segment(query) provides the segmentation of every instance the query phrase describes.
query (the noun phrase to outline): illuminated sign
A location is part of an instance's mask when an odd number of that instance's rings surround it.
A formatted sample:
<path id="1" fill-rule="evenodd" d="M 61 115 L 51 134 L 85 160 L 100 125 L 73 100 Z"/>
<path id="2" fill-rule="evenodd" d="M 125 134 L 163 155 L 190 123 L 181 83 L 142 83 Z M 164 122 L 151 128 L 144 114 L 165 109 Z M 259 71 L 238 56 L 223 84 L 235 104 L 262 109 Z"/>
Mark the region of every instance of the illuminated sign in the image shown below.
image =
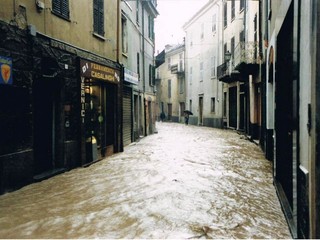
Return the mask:
<path id="1" fill-rule="evenodd" d="M 0 84 L 7 84 L 11 85 L 13 81 L 12 78 L 12 59 L 7 57 L 4 57 L 0 56 L 0 68 L 1 72 L 0 77 Z"/>
<path id="2" fill-rule="evenodd" d="M 80 66 L 81 76 L 89 78 L 92 78 L 101 80 L 115 83 L 119 83 L 120 79 L 120 75 L 119 71 L 112 68 L 95 63 L 80 59 Z"/>

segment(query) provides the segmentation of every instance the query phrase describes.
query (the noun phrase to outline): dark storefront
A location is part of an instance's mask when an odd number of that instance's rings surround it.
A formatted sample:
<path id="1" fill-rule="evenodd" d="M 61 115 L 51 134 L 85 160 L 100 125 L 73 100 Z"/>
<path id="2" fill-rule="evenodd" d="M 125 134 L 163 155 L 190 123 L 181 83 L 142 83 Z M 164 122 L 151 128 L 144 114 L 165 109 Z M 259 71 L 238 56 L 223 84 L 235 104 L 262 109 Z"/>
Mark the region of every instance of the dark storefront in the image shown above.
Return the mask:
<path id="1" fill-rule="evenodd" d="M 1 77 L 0 86 L 0 194 L 23 186 L 27 184 L 45 179 L 54 175 L 92 162 L 115 152 L 122 151 L 122 123 L 121 119 L 122 103 L 122 95 L 121 84 L 123 77 L 121 64 L 67 44 L 38 33 L 32 35 L 29 31 L 20 29 L 0 21 L 0 63 L 4 77 Z M 91 67 L 88 72 L 80 72 L 86 64 Z"/>
<path id="2" fill-rule="evenodd" d="M 233 87 L 230 87 L 229 90 L 229 127 L 235 128 L 236 130 L 237 126 L 237 86 Z"/>
<path id="3" fill-rule="evenodd" d="M 134 108 L 133 94 L 133 90 L 136 85 L 138 85 L 139 81 L 139 75 L 136 73 L 125 67 L 124 72 L 124 76 L 123 97 L 123 123 L 122 121 L 123 127 L 123 145 L 126 146 L 130 144 L 131 142 L 135 140 L 134 137 L 134 119 L 134 114 L 138 115 L 137 111 L 137 107 Z"/>
<path id="4" fill-rule="evenodd" d="M 82 136 L 81 140 L 82 150 L 82 163 L 87 164 L 95 161 L 119 151 L 118 146 L 118 135 L 117 126 L 119 121 L 117 112 L 118 94 L 117 94 L 120 82 L 120 70 L 81 59 L 80 64 L 81 90 L 81 114 Z"/>

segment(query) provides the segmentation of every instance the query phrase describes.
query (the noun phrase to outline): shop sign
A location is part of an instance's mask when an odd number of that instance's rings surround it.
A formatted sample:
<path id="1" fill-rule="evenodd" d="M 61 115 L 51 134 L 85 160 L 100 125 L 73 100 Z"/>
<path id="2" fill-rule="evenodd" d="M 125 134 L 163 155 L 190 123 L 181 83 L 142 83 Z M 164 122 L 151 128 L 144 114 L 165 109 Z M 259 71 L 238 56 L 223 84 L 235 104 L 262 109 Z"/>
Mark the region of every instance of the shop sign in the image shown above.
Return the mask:
<path id="1" fill-rule="evenodd" d="M 139 82 L 139 75 L 136 73 L 126 68 L 124 70 L 124 79 L 125 81 L 130 83 L 135 84 L 137 85 Z"/>
<path id="2" fill-rule="evenodd" d="M 85 78 L 83 77 L 81 77 L 81 87 L 80 85 L 81 89 L 81 115 L 82 123 L 84 123 L 85 115 Z"/>
<path id="3" fill-rule="evenodd" d="M 119 71 L 112 68 L 95 63 L 80 59 L 80 63 L 81 71 L 81 76 L 84 77 L 97 79 L 110 82 L 117 83 L 120 81 L 120 75 Z"/>
<path id="4" fill-rule="evenodd" d="M 7 84 L 11 85 L 13 81 L 12 78 L 12 59 L 7 57 L 4 57 L 0 56 L 0 68 L 1 72 L 0 77 L 0 84 Z"/>

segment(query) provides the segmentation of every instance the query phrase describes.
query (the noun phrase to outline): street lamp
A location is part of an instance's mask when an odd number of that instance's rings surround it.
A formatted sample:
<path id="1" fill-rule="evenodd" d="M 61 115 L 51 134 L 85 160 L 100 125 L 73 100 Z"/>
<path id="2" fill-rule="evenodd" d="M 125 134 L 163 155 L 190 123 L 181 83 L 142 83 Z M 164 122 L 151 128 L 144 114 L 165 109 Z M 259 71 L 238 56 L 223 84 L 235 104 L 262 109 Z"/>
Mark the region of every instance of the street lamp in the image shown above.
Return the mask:
<path id="1" fill-rule="evenodd" d="M 229 62 L 231 58 L 231 54 L 228 50 L 227 52 L 225 52 L 224 56 L 225 62 Z"/>

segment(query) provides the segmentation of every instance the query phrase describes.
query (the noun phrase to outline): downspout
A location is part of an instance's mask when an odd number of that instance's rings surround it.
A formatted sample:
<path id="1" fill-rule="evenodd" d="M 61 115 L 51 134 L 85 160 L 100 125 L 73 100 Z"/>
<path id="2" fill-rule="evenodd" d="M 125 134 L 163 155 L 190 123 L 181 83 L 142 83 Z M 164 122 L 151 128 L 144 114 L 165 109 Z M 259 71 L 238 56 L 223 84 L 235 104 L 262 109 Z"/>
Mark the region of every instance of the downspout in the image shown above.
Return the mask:
<path id="1" fill-rule="evenodd" d="M 320 177 L 320 165 L 319 161 L 320 157 L 320 126 L 320 86 L 319 81 L 316 80 L 320 78 L 320 73 L 319 68 L 316 68 L 316 78 L 313 80 L 315 88 L 314 104 L 313 105 L 314 107 L 313 112 L 317 114 L 314 117 L 314 125 L 315 127 L 313 131 L 313 141 L 314 141 L 313 145 L 315 149 L 313 159 L 314 163 L 315 161 L 317 174 L 315 177 L 315 202 L 316 209 L 315 210 L 315 215 L 312 220 L 314 222 L 312 231 L 310 237 L 313 238 L 319 238 L 320 236 Z M 318 1 L 314 0 L 313 5 L 316 12 L 315 15 L 315 25 L 316 23 L 315 29 L 318 29 L 315 34 L 316 36 L 316 52 L 315 50 L 316 58 L 316 66 L 319 66 L 320 62 L 320 44 L 319 40 L 320 36 L 319 26 L 320 22 L 320 4 Z M 298 3 L 301 4 L 301 1 Z"/>
<path id="2" fill-rule="evenodd" d="M 145 28 L 144 9 L 144 4 L 146 4 L 142 2 L 142 38 L 142 64 L 143 70 L 142 68 L 143 82 L 143 102 L 144 120 L 144 136 L 147 136 L 147 131 L 146 110 L 145 92 L 146 87 L 145 78 Z"/>
<path id="3" fill-rule="evenodd" d="M 142 2 L 142 32 L 142 62 L 143 70 L 142 68 L 143 82 L 143 95 L 145 92 L 145 87 L 146 89 L 145 82 L 145 31 L 144 26 L 145 28 L 144 11 L 144 3 Z"/>
<path id="4" fill-rule="evenodd" d="M 218 1 L 216 4 L 218 7 L 218 12 L 217 17 L 218 15 L 217 23 L 218 29 L 217 27 L 218 33 L 218 43 L 217 58 L 216 62 L 217 66 L 218 66 L 223 63 L 224 60 L 222 51 L 224 44 L 224 29 L 223 27 L 221 32 L 220 29 L 220 25 L 219 23 L 223 21 L 224 18 L 220 19 L 222 15 L 221 12 L 222 6 L 221 8 L 222 2 L 221 0 L 220 5 Z M 224 125 L 223 121 L 224 123 L 224 101 L 226 101 L 226 99 L 224 99 L 224 84 L 225 83 L 221 82 L 221 99 L 219 99 L 219 81 L 218 77 L 216 78 L 217 84 L 217 90 L 216 88 L 217 94 L 217 99 L 219 104 L 217 104 L 217 107 L 221 106 L 221 113 L 220 126 L 222 129 Z M 220 40 L 221 42 L 221 47 L 220 44 Z M 217 75 L 217 70 L 216 73 Z M 218 113 L 218 108 L 217 111 Z M 220 103 L 221 101 L 221 105 Z"/>
<path id="5" fill-rule="evenodd" d="M 118 87 L 118 91 L 117 98 L 118 102 L 117 119 L 117 124 L 118 128 L 117 135 L 117 152 L 123 152 L 123 126 L 122 122 L 123 114 L 123 86 L 124 72 L 124 68 L 122 64 L 121 63 L 120 77 L 120 81 Z M 119 65 L 120 64 L 119 59 L 120 48 L 119 50 L 120 43 L 120 32 L 121 12 L 120 1 L 122 0 L 117 0 L 117 27 L 116 32 L 117 36 L 116 45 L 116 61 Z"/>
<path id="6" fill-rule="evenodd" d="M 15 19 L 16 13 L 16 0 L 13 0 L 13 15 Z"/>
<path id="7" fill-rule="evenodd" d="M 265 149 L 264 143 L 265 135 L 265 118 L 264 120 L 265 112 L 265 98 L 262 96 L 265 96 L 265 79 L 266 78 L 262 79 L 262 71 L 266 69 L 262 67 L 263 58 L 262 45 L 263 40 L 262 35 L 262 4 L 261 0 L 259 0 L 258 5 L 258 21 L 259 41 L 259 77 L 261 85 L 260 90 L 260 100 L 261 104 L 260 109 L 260 129 L 259 133 L 260 147 L 262 147 L 262 149 Z"/>
<path id="8" fill-rule="evenodd" d="M 119 45 L 120 33 L 120 23 L 121 19 L 120 14 L 121 11 L 120 6 L 120 1 L 122 0 L 117 0 L 117 34 L 116 49 L 116 62 L 119 63 L 119 47 L 120 43 Z"/>
<path id="9" fill-rule="evenodd" d="M 219 65 L 224 63 L 224 50 L 223 51 L 224 47 L 224 8 L 223 10 L 224 4 L 223 6 L 224 0 L 221 0 L 221 5 L 219 7 L 219 11 L 218 16 L 221 17 L 221 21 L 218 20 L 219 27 L 219 31 L 218 36 L 220 36 L 220 33 L 221 33 L 221 47 L 219 47 L 220 41 L 220 37 L 218 41 L 218 57 Z M 225 116 L 227 116 L 227 109 L 228 108 L 224 109 L 224 104 L 227 105 L 227 97 L 225 100 L 224 95 L 224 82 L 221 82 L 222 88 L 222 116 L 221 125 L 223 129 L 224 127 Z M 220 50 L 221 48 L 221 54 L 219 54 L 220 53 L 219 48 Z M 220 26 L 222 30 L 221 32 L 220 31 Z M 223 23 L 222 24 L 222 25 L 219 24 Z M 217 81 L 219 81 L 218 78 Z M 228 123 L 227 124 L 228 126 Z"/>

